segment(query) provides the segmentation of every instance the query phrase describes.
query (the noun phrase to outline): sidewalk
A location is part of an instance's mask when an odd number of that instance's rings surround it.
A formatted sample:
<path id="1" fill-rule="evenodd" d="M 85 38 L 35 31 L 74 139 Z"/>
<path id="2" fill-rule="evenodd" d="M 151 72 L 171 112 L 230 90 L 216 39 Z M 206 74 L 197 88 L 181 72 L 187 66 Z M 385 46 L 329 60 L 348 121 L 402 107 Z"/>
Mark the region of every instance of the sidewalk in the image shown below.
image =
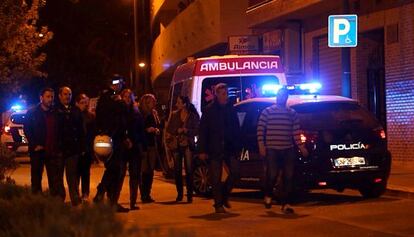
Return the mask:
<path id="1" fill-rule="evenodd" d="M 387 188 L 389 192 L 398 193 L 405 193 L 414 194 L 414 167 L 401 164 L 396 164 L 392 166 L 391 173 L 388 181 L 388 185 Z"/>

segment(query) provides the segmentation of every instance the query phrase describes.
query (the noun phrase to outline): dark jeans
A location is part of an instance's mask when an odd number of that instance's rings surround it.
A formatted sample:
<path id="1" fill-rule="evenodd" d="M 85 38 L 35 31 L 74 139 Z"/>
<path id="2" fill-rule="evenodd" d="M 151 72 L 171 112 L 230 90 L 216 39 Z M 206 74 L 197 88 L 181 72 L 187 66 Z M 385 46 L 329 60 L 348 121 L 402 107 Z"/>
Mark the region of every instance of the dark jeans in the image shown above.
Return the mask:
<path id="1" fill-rule="evenodd" d="M 134 206 L 136 204 L 137 200 L 138 193 L 138 189 L 141 179 L 141 158 L 142 154 L 140 150 L 138 149 L 132 149 L 130 150 L 125 152 L 124 159 L 122 165 L 122 171 L 118 194 L 118 196 L 120 195 L 122 188 L 127 169 L 128 169 L 129 177 L 130 206 Z"/>
<path id="2" fill-rule="evenodd" d="M 70 200 L 71 198 L 72 205 L 77 205 L 81 203 L 79 192 L 79 163 L 80 155 L 71 155 L 73 156 L 69 156 L 65 157 L 65 162 L 66 180 L 68 185 Z"/>
<path id="3" fill-rule="evenodd" d="M 80 181 L 81 186 L 82 196 L 84 197 L 88 197 L 90 193 L 90 171 L 92 160 L 92 153 L 88 152 L 86 153 L 80 157 L 79 162 L 79 174 L 78 179 L 79 177 L 78 184 Z"/>
<path id="4" fill-rule="evenodd" d="M 44 167 L 46 167 L 47 176 L 48 180 L 49 191 L 51 196 L 60 197 L 63 201 L 65 198 L 65 190 L 63 180 L 63 167 L 64 163 L 62 158 L 58 156 L 47 156 L 44 151 L 37 152 L 30 152 L 31 176 L 31 185 L 32 193 L 37 194 L 42 192 L 42 178 Z"/>
<path id="5" fill-rule="evenodd" d="M 227 202 L 232 189 L 233 183 L 238 173 L 238 162 L 236 158 L 232 155 L 209 155 L 210 163 L 211 181 L 213 188 L 214 203 L 214 207 L 221 207 Z M 223 163 L 228 167 L 228 176 L 226 181 L 222 182 L 221 177 L 222 179 Z"/>
<path id="6" fill-rule="evenodd" d="M 98 190 L 97 197 L 100 197 L 101 200 L 106 192 L 109 199 L 111 205 L 114 205 L 118 204 L 119 195 L 118 192 L 121 188 L 120 187 L 121 183 L 120 181 L 122 177 L 122 163 L 123 165 L 122 156 L 122 150 L 119 148 L 115 149 L 111 157 L 105 164 L 105 170 L 102 178 L 100 183 L 97 188 Z"/>
<path id="7" fill-rule="evenodd" d="M 266 154 L 266 159 L 265 166 L 266 172 L 265 189 L 264 191 L 266 196 L 271 197 L 273 196 L 273 189 L 276 183 L 280 173 L 281 171 L 282 173 L 280 185 L 280 195 L 279 197 L 282 205 L 290 203 L 291 199 L 290 195 L 293 190 L 293 179 L 295 164 L 296 155 L 293 147 L 288 149 L 280 150 L 271 149 L 267 149 Z"/>
<path id="8" fill-rule="evenodd" d="M 140 185 L 141 193 L 141 200 L 145 200 L 151 198 L 151 194 L 153 179 L 155 166 L 158 158 L 158 151 L 156 146 L 152 146 L 148 147 L 146 152 L 143 152 L 142 160 L 141 165 L 141 187 Z"/>
<path id="9" fill-rule="evenodd" d="M 192 152 L 188 146 L 186 147 L 179 147 L 174 153 L 174 162 L 175 178 L 175 182 L 178 195 L 183 195 L 183 178 L 182 174 L 183 162 L 184 159 L 184 164 L 186 177 L 186 181 L 187 197 L 191 197 L 193 193 L 193 182 L 192 175 L 193 177 L 192 170 L 193 170 L 192 165 Z"/>

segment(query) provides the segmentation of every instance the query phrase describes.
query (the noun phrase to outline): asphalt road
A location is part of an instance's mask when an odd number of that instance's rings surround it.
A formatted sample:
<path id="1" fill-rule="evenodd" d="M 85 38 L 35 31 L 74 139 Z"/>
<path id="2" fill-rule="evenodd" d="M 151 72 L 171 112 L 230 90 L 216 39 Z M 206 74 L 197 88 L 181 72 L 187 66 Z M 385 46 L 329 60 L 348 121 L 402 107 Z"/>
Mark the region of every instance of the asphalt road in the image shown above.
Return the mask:
<path id="1" fill-rule="evenodd" d="M 232 207 L 227 214 L 213 214 L 212 200 L 201 197 L 195 197 L 193 204 L 182 203 L 178 204 L 174 202 L 176 195 L 175 186 L 170 182 L 157 175 L 153 189 L 153 197 L 157 202 L 150 204 L 139 204 L 141 210 L 118 215 L 129 226 L 137 226 L 139 233 L 135 236 L 206 236 L 210 237 L 233 236 L 323 236 L 414 236 L 414 199 L 394 196 L 384 196 L 378 199 L 370 200 L 363 200 L 356 191 L 347 190 L 343 193 L 337 193 L 333 191 L 323 191 L 313 192 L 302 198 L 294 206 L 296 214 L 287 216 L 281 213 L 278 205 L 269 210 L 264 209 L 260 192 L 252 190 L 234 190 L 232 201 Z M 28 164 L 24 164 L 12 175 L 19 185 L 30 184 L 30 168 Z M 91 186 L 93 195 L 102 174 L 103 168 L 95 165 L 92 170 Z M 128 178 L 126 178 L 120 201 L 122 205 L 129 206 Z M 43 185 L 47 186 L 46 179 Z"/>

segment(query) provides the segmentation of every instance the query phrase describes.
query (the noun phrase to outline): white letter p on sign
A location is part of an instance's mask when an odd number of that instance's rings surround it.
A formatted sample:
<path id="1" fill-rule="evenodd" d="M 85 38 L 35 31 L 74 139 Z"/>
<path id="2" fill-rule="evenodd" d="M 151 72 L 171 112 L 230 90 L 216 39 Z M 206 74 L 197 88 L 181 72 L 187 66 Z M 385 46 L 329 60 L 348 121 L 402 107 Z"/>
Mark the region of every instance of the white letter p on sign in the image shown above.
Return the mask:
<path id="1" fill-rule="evenodd" d="M 346 35 L 350 30 L 350 24 L 348 20 L 343 18 L 341 19 L 334 19 L 333 22 L 333 39 L 334 43 L 339 43 L 339 37 L 342 35 Z M 344 26 L 343 30 L 339 28 L 342 26 Z"/>

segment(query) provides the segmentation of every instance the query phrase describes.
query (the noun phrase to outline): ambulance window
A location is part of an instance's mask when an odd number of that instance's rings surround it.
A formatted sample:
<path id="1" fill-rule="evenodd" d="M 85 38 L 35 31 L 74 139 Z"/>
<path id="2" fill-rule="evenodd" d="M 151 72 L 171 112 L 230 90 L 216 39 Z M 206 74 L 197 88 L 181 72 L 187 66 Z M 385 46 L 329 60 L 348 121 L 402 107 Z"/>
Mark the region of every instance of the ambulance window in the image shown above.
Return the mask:
<path id="1" fill-rule="evenodd" d="M 201 99 L 202 97 L 201 106 L 202 112 L 206 106 L 214 100 L 214 88 L 217 84 L 222 83 L 223 83 L 227 84 L 228 88 L 229 99 L 230 103 L 234 104 L 240 101 L 241 99 L 241 90 L 240 81 L 241 81 L 240 77 L 222 77 L 218 78 L 207 78 L 203 80 L 202 86 Z"/>

